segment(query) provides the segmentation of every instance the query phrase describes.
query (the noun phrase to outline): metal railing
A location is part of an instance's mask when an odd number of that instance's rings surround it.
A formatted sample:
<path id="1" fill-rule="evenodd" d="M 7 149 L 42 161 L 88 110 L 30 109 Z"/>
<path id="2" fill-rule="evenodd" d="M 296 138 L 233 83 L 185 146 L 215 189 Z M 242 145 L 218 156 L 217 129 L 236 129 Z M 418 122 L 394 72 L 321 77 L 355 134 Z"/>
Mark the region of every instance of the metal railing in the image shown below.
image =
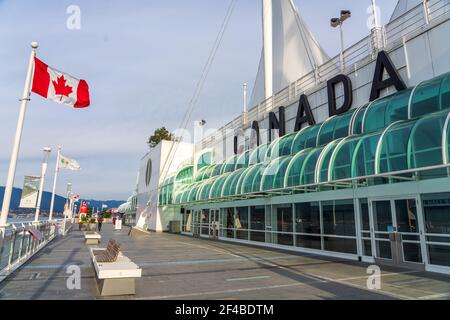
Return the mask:
<path id="1" fill-rule="evenodd" d="M 14 223 L 9 226 L 5 231 L 5 236 L 2 247 L 0 249 L 0 283 L 9 275 L 54 239 L 59 234 L 64 235 L 71 229 L 72 225 L 70 220 L 62 219 L 50 222 L 48 221 L 41 221 L 37 223 L 32 222 Z"/>
<path id="2" fill-rule="evenodd" d="M 448 0 L 429 0 L 416 6 L 410 10 L 389 23 L 379 30 L 375 29 L 369 35 L 348 48 L 344 52 L 344 61 L 345 73 L 348 73 L 358 68 L 358 64 L 362 64 L 366 60 L 369 62 L 376 59 L 376 54 L 380 48 L 394 45 L 399 41 L 403 41 L 405 36 L 421 29 L 425 27 L 432 22 L 446 17 L 450 11 L 450 5 Z M 246 118 L 252 121 L 256 120 L 260 121 L 271 111 L 276 107 L 282 105 L 286 106 L 303 94 L 316 89 L 318 85 L 341 73 L 340 62 L 340 55 L 337 55 L 311 72 L 305 75 L 268 99 L 253 107 L 247 113 Z M 227 133 L 239 130 L 243 124 L 240 116 L 220 129 L 223 137 Z M 210 147 L 216 141 L 214 132 L 212 135 L 205 137 L 202 141 L 202 148 Z"/>

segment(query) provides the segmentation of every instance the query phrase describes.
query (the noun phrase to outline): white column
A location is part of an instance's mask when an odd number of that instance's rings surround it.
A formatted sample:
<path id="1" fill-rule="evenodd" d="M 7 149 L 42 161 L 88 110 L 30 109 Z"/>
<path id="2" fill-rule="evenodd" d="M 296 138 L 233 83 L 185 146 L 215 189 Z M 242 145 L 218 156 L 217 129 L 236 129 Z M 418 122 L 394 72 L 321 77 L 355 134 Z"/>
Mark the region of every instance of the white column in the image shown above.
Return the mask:
<path id="1" fill-rule="evenodd" d="M 29 60 L 28 68 L 23 92 L 21 102 L 18 122 L 13 147 L 6 184 L 0 219 L 0 241 L 3 241 L 4 229 L 6 227 L 9 211 L 16 170 L 17 163 L 20 147 L 21 139 L 23 128 L 27 105 L 31 91 L 31 85 L 33 73 L 34 60 L 38 46 L 38 42 L 33 42 L 31 45 L 32 49 Z"/>
<path id="2" fill-rule="evenodd" d="M 44 190 L 45 175 L 46 175 L 48 164 L 48 156 L 50 153 L 49 148 L 44 148 L 44 159 L 42 164 L 41 177 L 39 191 L 38 199 L 36 209 L 34 222 L 37 223 L 39 220 L 40 211 L 41 207 L 42 197 Z"/>
<path id="3" fill-rule="evenodd" d="M 270 98 L 273 94 L 273 27 L 272 0 L 263 0 L 262 3 L 263 8 L 262 12 L 263 18 L 263 50 L 264 62 L 265 84 L 265 99 Z"/>
<path id="4" fill-rule="evenodd" d="M 59 166 L 61 150 L 61 148 L 59 145 L 57 155 L 56 164 L 55 168 L 53 185 L 52 192 L 50 209 L 49 214 L 49 221 L 51 221 L 53 217 L 54 205 L 56 189 L 58 173 L 59 173 Z"/>

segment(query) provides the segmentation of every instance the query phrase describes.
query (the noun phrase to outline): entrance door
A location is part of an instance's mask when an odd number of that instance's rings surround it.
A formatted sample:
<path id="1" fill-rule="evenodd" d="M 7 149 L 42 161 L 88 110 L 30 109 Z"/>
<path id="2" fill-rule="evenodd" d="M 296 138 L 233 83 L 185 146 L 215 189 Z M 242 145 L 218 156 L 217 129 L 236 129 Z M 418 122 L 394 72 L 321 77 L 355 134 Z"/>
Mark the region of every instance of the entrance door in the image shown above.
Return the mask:
<path id="1" fill-rule="evenodd" d="M 210 234 L 210 210 L 208 209 L 203 209 L 201 212 L 201 235 L 204 236 L 209 236 Z"/>
<path id="2" fill-rule="evenodd" d="M 209 235 L 211 239 L 216 239 L 216 241 L 219 237 L 220 223 L 220 217 L 219 215 L 220 211 L 218 210 L 211 210 L 210 212 L 211 216 L 210 223 L 210 233 Z"/>
<path id="3" fill-rule="evenodd" d="M 198 237 L 200 236 L 201 220 L 201 211 L 195 210 L 193 216 L 192 229 L 193 235 L 194 237 Z"/>
<path id="4" fill-rule="evenodd" d="M 377 200 L 371 201 L 371 212 L 373 224 L 373 237 L 372 241 L 373 251 L 376 263 L 387 265 L 398 266 L 421 270 L 425 270 L 425 265 L 423 261 L 423 249 L 421 245 L 422 226 L 423 224 L 420 218 L 418 207 L 418 200 L 415 198 L 407 199 Z"/>

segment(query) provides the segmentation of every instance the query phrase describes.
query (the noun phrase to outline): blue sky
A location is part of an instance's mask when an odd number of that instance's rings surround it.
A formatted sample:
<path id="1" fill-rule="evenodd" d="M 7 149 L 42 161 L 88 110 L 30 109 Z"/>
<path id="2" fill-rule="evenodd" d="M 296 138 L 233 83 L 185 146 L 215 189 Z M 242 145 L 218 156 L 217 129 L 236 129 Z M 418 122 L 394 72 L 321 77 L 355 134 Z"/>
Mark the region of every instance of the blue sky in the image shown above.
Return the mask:
<path id="1" fill-rule="evenodd" d="M 148 151 L 145 139 L 158 127 L 165 126 L 172 130 L 179 125 L 228 6 L 228 0 L 174 0 L 170 1 L 152 0 L 98 0 L 94 1 L 2 0 L 0 6 L 0 185 L 5 183 L 18 113 L 18 99 L 22 92 L 31 41 L 39 41 L 38 57 L 53 67 L 87 80 L 90 86 L 92 105 L 89 109 L 77 110 L 62 106 L 33 95 L 28 107 L 15 185 L 20 188 L 25 174 L 39 174 L 43 145 L 63 145 L 63 154 L 78 160 L 84 169 L 78 172 L 62 172 L 57 193 L 64 194 L 66 182 L 73 182 L 74 190 L 86 198 L 109 199 L 127 199 L 134 187 L 140 158 Z M 241 113 L 242 82 L 254 83 L 262 45 L 260 0 L 239 0 L 192 119 L 207 119 L 209 129 L 225 124 Z M 346 46 L 356 42 L 369 32 L 366 25 L 370 0 L 294 0 L 311 30 L 330 56 L 338 54 L 339 42 L 337 31 L 329 28 L 329 19 L 339 14 L 340 9 L 351 9 L 354 17 L 345 24 Z M 66 26 L 67 15 L 66 10 L 69 5 L 78 5 L 81 10 L 81 30 L 69 30 Z M 378 0 L 383 22 L 387 22 L 396 4 L 395 0 Z M 50 165 L 51 171 L 47 177 L 46 189 L 50 190 L 55 156 L 54 152 Z"/>

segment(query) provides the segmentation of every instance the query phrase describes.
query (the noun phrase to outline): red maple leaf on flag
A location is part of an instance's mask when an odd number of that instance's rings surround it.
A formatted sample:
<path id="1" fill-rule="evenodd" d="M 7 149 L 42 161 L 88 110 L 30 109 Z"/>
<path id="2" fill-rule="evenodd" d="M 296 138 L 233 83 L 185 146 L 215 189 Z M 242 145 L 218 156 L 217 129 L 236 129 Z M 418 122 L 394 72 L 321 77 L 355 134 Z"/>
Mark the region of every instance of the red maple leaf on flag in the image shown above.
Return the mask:
<path id="1" fill-rule="evenodd" d="M 66 80 L 64 79 L 64 75 L 61 75 L 61 77 L 59 77 L 58 76 L 57 81 L 52 81 L 53 85 L 55 89 L 55 95 L 61 95 L 61 99 L 63 95 L 68 97 L 73 91 L 71 86 L 66 85 Z"/>

